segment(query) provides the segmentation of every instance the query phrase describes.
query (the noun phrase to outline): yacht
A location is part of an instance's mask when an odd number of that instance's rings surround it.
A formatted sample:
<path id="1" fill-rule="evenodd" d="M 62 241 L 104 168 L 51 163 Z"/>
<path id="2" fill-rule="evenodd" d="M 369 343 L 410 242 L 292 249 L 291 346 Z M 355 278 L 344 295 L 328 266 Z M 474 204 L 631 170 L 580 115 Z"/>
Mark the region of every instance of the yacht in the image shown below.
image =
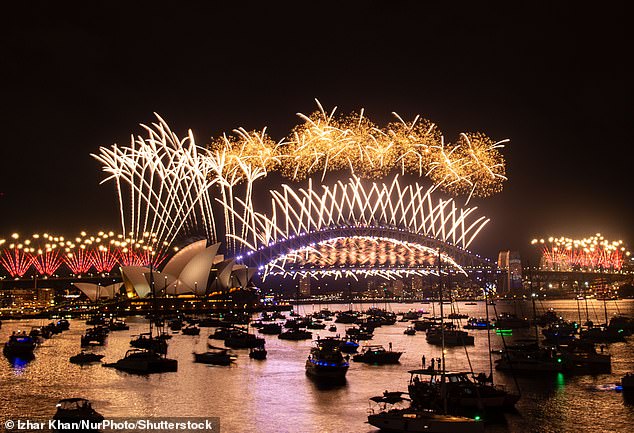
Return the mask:
<path id="1" fill-rule="evenodd" d="M 300 329 L 290 329 L 290 330 L 280 333 L 278 336 L 279 339 L 294 340 L 303 340 L 312 338 L 312 332 Z"/>
<path id="2" fill-rule="evenodd" d="M 538 348 L 525 350 L 509 349 L 501 352 L 502 358 L 495 360 L 495 369 L 502 371 L 507 371 L 513 373 L 553 372 L 560 372 L 564 370 L 565 366 L 563 356 L 555 349 L 551 347 L 536 347 Z"/>
<path id="3" fill-rule="evenodd" d="M 474 345 L 474 337 L 470 335 L 465 331 L 453 329 L 446 329 L 442 330 L 440 326 L 427 329 L 426 334 L 426 340 L 428 344 L 451 346 L 455 346 Z M 444 335 L 444 341 L 442 340 Z"/>
<path id="4" fill-rule="evenodd" d="M 260 345 L 250 349 L 249 353 L 249 357 L 253 359 L 262 360 L 266 359 L 267 355 L 267 352 L 264 345 Z"/>
<path id="5" fill-rule="evenodd" d="M 69 361 L 72 363 L 81 365 L 96 362 L 100 362 L 104 355 L 87 352 L 82 351 L 78 354 L 70 357 Z"/>
<path id="6" fill-rule="evenodd" d="M 370 407 L 367 423 L 384 431 L 394 432 L 429 433 L 484 433 L 484 423 L 470 418 L 442 414 L 431 410 L 419 409 L 412 407 L 398 407 L 400 403 L 409 400 L 401 396 L 401 392 L 386 392 L 382 396 L 370 397 L 370 401 L 376 404 L 375 408 Z"/>
<path id="7" fill-rule="evenodd" d="M 118 319 L 111 319 L 109 325 L 110 332 L 111 331 L 129 330 L 129 326 L 124 320 Z"/>
<path id="8" fill-rule="evenodd" d="M 278 323 L 264 323 L 259 330 L 259 332 L 263 334 L 274 335 L 280 334 L 282 331 L 282 325 Z"/>
<path id="9" fill-rule="evenodd" d="M 344 358 L 340 349 L 341 340 L 334 338 L 324 338 L 316 341 L 314 346 L 311 350 L 305 365 L 306 369 L 306 374 L 317 379 L 344 379 L 350 364 Z"/>
<path id="10" fill-rule="evenodd" d="M 511 392 L 501 385 L 493 385 L 491 378 L 482 373 L 477 376 L 467 372 L 446 372 L 430 369 L 409 370 L 411 376 L 408 388 L 410 396 L 416 407 L 431 409 L 439 409 L 443 407 L 443 395 L 447 400 L 447 406 L 453 411 L 460 411 L 466 409 L 512 409 L 520 397 L 519 393 Z"/>
<path id="11" fill-rule="evenodd" d="M 92 408 L 90 401 L 84 398 L 67 398 L 59 401 L 56 406 L 57 410 L 53 417 L 53 420 L 62 423 L 78 423 L 84 421 L 96 424 L 101 422 L 105 419 L 102 415 Z M 80 429 L 72 429 L 75 430 L 87 430 L 82 428 Z M 87 429 L 90 430 L 98 430 L 96 429 Z"/>
<path id="12" fill-rule="evenodd" d="M 464 329 L 475 330 L 479 330 L 494 329 L 495 325 L 485 318 L 469 318 L 466 325 L 463 326 Z"/>
<path id="13" fill-rule="evenodd" d="M 152 350 L 142 349 L 129 349 L 123 358 L 114 363 L 104 364 L 104 367 L 111 367 L 121 371 L 139 374 L 147 374 L 169 372 L 176 372 L 178 364 L 177 360 L 167 358 Z"/>
<path id="14" fill-rule="evenodd" d="M 225 346 L 232 348 L 251 348 L 262 345 L 266 342 L 264 339 L 257 336 L 241 330 L 234 329 L 224 341 Z"/>
<path id="15" fill-rule="evenodd" d="M 518 318 L 515 314 L 507 313 L 500 313 L 499 316 L 495 322 L 495 327 L 498 329 L 511 329 L 530 328 L 530 321 L 526 318 Z"/>
<path id="16" fill-rule="evenodd" d="M 86 329 L 85 334 L 81 336 L 81 346 L 83 347 L 91 345 L 104 345 L 106 339 L 108 335 L 108 329 L 99 325 L 95 326 L 96 327 Z"/>
<path id="17" fill-rule="evenodd" d="M 33 353 L 36 346 L 35 340 L 25 332 L 21 331 L 17 331 L 12 334 L 7 342 L 5 343 L 3 351 L 4 355 L 8 357 L 16 357 L 31 358 L 35 355 Z"/>
<path id="18" fill-rule="evenodd" d="M 229 349 L 217 347 L 208 344 L 208 350 L 203 353 L 193 353 L 195 362 L 208 364 L 228 366 L 237 359 L 237 355 L 236 355 Z"/>
<path id="19" fill-rule="evenodd" d="M 130 346 L 137 348 L 150 350 L 157 353 L 162 354 L 167 354 L 167 343 L 164 338 L 153 337 L 151 333 L 142 333 L 135 338 L 130 341 Z"/>
<path id="20" fill-rule="evenodd" d="M 403 352 L 387 350 L 381 345 L 373 345 L 369 346 L 364 346 L 362 352 L 353 356 L 353 360 L 356 362 L 362 362 L 370 364 L 394 364 L 399 363 L 399 359 Z"/>

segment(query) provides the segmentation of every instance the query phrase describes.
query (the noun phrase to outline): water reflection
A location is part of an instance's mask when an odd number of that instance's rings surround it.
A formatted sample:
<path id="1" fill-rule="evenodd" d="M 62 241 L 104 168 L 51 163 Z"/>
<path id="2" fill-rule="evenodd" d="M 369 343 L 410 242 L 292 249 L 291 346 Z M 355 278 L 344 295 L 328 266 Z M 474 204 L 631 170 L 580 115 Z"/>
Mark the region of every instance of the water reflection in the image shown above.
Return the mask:
<path id="1" fill-rule="evenodd" d="M 21 376 L 25 371 L 28 364 L 35 358 L 34 356 L 30 357 L 26 357 L 22 356 L 23 357 L 7 357 L 7 361 L 12 366 L 13 372 L 15 376 Z"/>
<path id="2" fill-rule="evenodd" d="M 215 328 L 203 328 L 199 337 L 176 334 L 169 342 L 168 356 L 179 361 L 179 372 L 149 376 L 136 376 L 95 365 L 80 366 L 69 363 L 69 358 L 79 350 L 79 340 L 86 327 L 84 321 L 72 320 L 70 330 L 55 336 L 36 349 L 36 359 L 29 362 L 22 360 L 0 363 L 0 412 L 8 417 L 27 416 L 49 418 L 53 415 L 56 402 L 63 398 L 81 396 L 88 398 L 99 412 L 108 417 L 197 416 L 220 416 L 224 431 L 257 432 L 295 431 L 354 432 L 377 432 L 366 424 L 368 399 L 385 391 L 405 391 L 410 378 L 407 371 L 421 367 L 421 357 L 425 354 L 427 361 L 441 356 L 440 348 L 426 344 L 425 332 L 410 337 L 402 333 L 409 323 L 401 322 L 391 326 L 377 328 L 372 344 L 388 345 L 392 341 L 395 349 L 404 351 L 398 365 L 372 366 L 352 362 L 344 384 L 318 383 L 305 375 L 305 363 L 313 343 L 309 341 L 289 342 L 266 336 L 267 359 L 263 361 L 250 360 L 247 350 L 237 350 L 238 358 L 233 367 L 208 366 L 193 362 L 192 351 L 206 351 L 207 337 Z M 607 349 L 613 356 L 613 372 L 605 374 L 577 376 L 537 374 L 517 379 L 522 395 L 515 413 L 506 413 L 493 424 L 487 423 L 487 433 L 550 431 L 634 431 L 634 404 L 630 395 L 619 395 L 613 384 L 634 367 L 634 337 L 630 337 L 630 343 L 615 343 Z M 447 369 L 468 371 L 471 364 L 476 373 L 489 371 L 489 356 L 486 331 L 470 331 L 475 338 L 475 346 L 468 348 L 468 358 L 464 348 L 447 348 Z M 131 336 L 147 330 L 147 321 L 139 316 L 127 319 L 131 330 L 110 333 L 107 345 L 92 350 L 104 355 L 103 362 L 113 362 L 122 357 L 128 349 Z M 548 302 L 545 307 L 553 307 L 569 319 L 577 320 L 576 300 Z M 11 331 L 28 326 L 28 322 L 6 321 L 0 329 L 0 343 L 6 341 Z M 516 390 L 513 375 L 493 370 L 494 383 Z M 387 307 L 395 312 L 421 308 L 432 310 L 434 305 L 411 304 L 407 305 L 392 304 Z M 484 315 L 484 304 L 473 306 L 460 304 L 460 311 L 476 317 Z M 322 330 L 315 333 L 322 337 L 345 333 L 346 325 L 337 324 L 337 332 Z M 634 301 L 620 303 L 621 312 L 634 316 Z M 531 335 L 531 330 L 506 337 L 509 343 Z M 493 349 L 502 347 L 501 337 L 491 333 Z M 513 306 L 500 301 L 496 307 L 499 311 L 513 311 Z M 349 305 L 330 306 L 331 310 L 347 310 Z M 367 309 L 367 305 L 354 305 L 354 310 Z"/>

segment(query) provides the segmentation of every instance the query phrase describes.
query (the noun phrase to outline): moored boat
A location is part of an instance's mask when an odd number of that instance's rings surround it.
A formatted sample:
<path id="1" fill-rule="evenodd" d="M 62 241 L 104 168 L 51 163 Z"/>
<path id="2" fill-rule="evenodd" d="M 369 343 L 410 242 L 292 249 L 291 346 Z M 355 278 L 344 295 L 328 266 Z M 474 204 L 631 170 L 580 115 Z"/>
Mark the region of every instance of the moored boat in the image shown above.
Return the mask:
<path id="1" fill-rule="evenodd" d="M 327 379 L 340 380 L 344 379 L 349 367 L 349 363 L 344 358 L 340 349 L 340 340 L 336 338 L 324 338 L 315 341 L 315 345 L 311 350 L 305 365 L 307 375 L 317 379 Z"/>
<path id="2" fill-rule="evenodd" d="M 178 365 L 177 360 L 167 358 L 152 350 L 142 349 L 129 349 L 123 358 L 114 363 L 103 364 L 104 367 L 111 367 L 124 372 L 139 374 L 148 374 L 168 372 L 176 372 Z"/>
<path id="3" fill-rule="evenodd" d="M 34 339 L 23 331 L 17 331 L 12 334 L 4 345 L 3 352 L 6 357 L 12 358 L 16 358 L 20 357 L 25 358 L 32 358 L 34 355 L 34 351 L 36 347 L 36 343 Z"/>
<path id="4" fill-rule="evenodd" d="M 479 433 L 484 432 L 484 423 L 470 418 L 442 414 L 431 410 L 419 409 L 412 407 L 400 407 L 397 405 L 408 400 L 402 396 L 401 392 L 386 392 L 381 396 L 372 397 L 370 400 L 377 405 L 377 409 L 371 408 L 368 417 L 368 424 L 387 432 L 436 433 Z"/>
<path id="5" fill-rule="evenodd" d="M 69 361 L 72 363 L 81 365 L 96 362 L 100 362 L 104 355 L 87 352 L 82 351 L 78 354 L 70 357 Z"/>
<path id="6" fill-rule="evenodd" d="M 67 398 L 59 401 L 56 406 L 57 410 L 52 419 L 58 424 L 61 423 L 79 423 L 83 421 L 86 421 L 91 424 L 96 424 L 103 421 L 104 417 L 93 408 L 91 402 L 84 398 Z M 87 429 L 81 428 L 82 431 Z"/>
<path id="7" fill-rule="evenodd" d="M 373 345 L 369 346 L 364 346 L 362 352 L 353 356 L 353 360 L 356 362 L 362 362 L 370 364 L 394 364 L 399 363 L 399 360 L 403 352 L 387 350 L 381 345 Z"/>
<path id="8" fill-rule="evenodd" d="M 193 353 L 194 357 L 194 362 L 208 364 L 228 366 L 237 359 L 237 355 L 234 354 L 230 349 L 217 347 L 208 344 L 208 351 L 201 353 Z"/>

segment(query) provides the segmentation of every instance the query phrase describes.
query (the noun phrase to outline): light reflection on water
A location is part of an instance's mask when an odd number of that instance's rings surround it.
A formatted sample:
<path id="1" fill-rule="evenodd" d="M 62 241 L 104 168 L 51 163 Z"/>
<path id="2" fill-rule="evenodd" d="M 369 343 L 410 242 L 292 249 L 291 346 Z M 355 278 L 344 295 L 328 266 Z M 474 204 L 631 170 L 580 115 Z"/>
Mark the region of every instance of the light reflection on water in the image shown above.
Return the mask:
<path id="1" fill-rule="evenodd" d="M 86 326 L 82 320 L 71 320 L 71 330 L 54 336 L 36 350 L 36 358 L 27 364 L 0 362 L 0 413 L 7 417 L 51 418 L 58 399 L 81 396 L 90 399 L 97 410 L 107 417 L 146 416 L 220 416 L 222 432 L 375 432 L 367 423 L 368 398 L 385 390 L 406 390 L 410 369 L 419 368 L 423 353 L 428 360 L 440 356 L 440 348 L 426 345 L 423 331 L 409 337 L 402 332 L 408 324 L 400 322 L 393 326 L 377 328 L 372 344 L 393 344 L 394 350 L 404 350 L 400 365 L 373 366 L 352 362 L 345 384 L 331 387 L 320 386 L 305 376 L 304 364 L 312 343 L 308 341 L 285 341 L 266 335 L 268 360 L 260 361 L 249 359 L 247 350 L 238 350 L 237 364 L 228 368 L 193 363 L 192 351 L 205 351 L 208 335 L 214 328 L 202 328 L 200 336 L 175 335 L 170 341 L 169 356 L 179 360 L 179 372 L 144 377 L 132 375 L 96 365 L 82 367 L 68 362 L 69 357 L 79 352 L 79 338 Z M 570 376 L 562 374 L 549 377 L 533 376 L 517 378 L 523 396 L 517 405 L 517 413 L 507 414 L 501 423 L 487 426 L 487 432 L 634 431 L 634 407 L 623 398 L 614 385 L 625 372 L 634 370 L 634 344 L 616 343 L 608 347 L 613 356 L 612 374 Z M 103 362 L 112 362 L 122 357 L 129 346 L 130 336 L 147 330 L 147 323 L 142 317 L 127 318 L 131 330 L 111 332 L 106 346 L 94 348 L 95 352 L 105 354 Z M 476 337 L 475 346 L 467 351 L 475 371 L 489 371 L 486 331 L 470 331 Z M 553 307 L 569 319 L 578 320 L 577 302 L 573 300 L 541 302 L 538 309 Z M 453 370 L 469 370 L 464 348 L 447 348 L 447 368 Z M 49 323 L 39 321 L 5 321 L 0 331 L 0 341 L 5 342 L 12 330 Z M 496 309 L 530 316 L 533 310 L 530 302 L 498 302 Z M 416 309 L 432 310 L 432 304 L 395 304 L 386 305 L 394 312 Z M 457 303 L 461 312 L 474 316 L 484 316 L 484 304 L 474 306 Z M 495 381 L 514 389 L 516 385 L 510 376 L 494 371 Z M 634 301 L 619 301 L 619 312 L 634 316 Z M 506 337 L 508 341 L 533 335 L 531 329 Z M 592 301 L 588 312 L 603 312 L 603 304 Z M 322 306 L 301 306 L 300 313 L 311 313 Z M 492 334 L 492 344 L 495 349 L 502 345 L 500 336 Z M 347 309 L 348 304 L 330 306 L 330 310 Z M 616 312 L 616 304 L 608 303 L 608 313 Z M 323 336 L 336 334 L 321 330 L 312 332 Z M 337 324 L 338 333 L 343 334 L 347 325 Z"/>

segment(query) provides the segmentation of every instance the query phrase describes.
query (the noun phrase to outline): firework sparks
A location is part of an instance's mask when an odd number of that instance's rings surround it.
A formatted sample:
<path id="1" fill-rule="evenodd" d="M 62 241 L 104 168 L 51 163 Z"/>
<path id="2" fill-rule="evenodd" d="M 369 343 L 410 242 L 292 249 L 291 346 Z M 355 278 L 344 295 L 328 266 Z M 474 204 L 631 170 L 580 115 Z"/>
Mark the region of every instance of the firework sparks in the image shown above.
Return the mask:
<path id="1" fill-rule="evenodd" d="M 622 240 L 614 241 L 609 241 L 599 233 L 597 235 L 582 239 L 573 239 L 565 237 L 542 239 L 533 239 L 531 243 L 540 247 L 542 251 L 541 267 L 547 269 L 565 271 L 576 269 L 603 270 L 621 270 L 625 258 L 630 256 L 630 252 L 626 250 Z"/>

